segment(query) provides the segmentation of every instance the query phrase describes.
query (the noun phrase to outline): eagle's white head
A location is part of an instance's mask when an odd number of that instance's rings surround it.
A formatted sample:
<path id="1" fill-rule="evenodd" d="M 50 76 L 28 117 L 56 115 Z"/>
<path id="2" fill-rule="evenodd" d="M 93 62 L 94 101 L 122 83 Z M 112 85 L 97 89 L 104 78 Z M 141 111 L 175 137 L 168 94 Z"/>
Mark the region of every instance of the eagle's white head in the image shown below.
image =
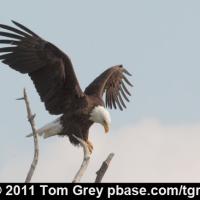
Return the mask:
<path id="1" fill-rule="evenodd" d="M 111 118 L 109 112 L 102 106 L 97 106 L 91 111 L 90 116 L 90 118 L 89 119 L 94 122 L 99 123 L 103 126 L 104 126 L 105 132 L 106 134 L 109 130 L 109 128 L 111 124 Z"/>

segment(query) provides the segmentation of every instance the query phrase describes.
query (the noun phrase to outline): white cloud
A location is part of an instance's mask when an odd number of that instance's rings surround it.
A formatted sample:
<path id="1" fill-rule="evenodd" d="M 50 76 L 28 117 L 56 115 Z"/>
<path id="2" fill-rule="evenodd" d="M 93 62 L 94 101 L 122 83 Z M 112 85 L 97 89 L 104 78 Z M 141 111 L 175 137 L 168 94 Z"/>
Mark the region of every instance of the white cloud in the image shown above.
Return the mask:
<path id="1" fill-rule="evenodd" d="M 114 152 L 115 155 L 103 180 L 109 182 L 148 182 L 153 181 L 172 182 L 185 181 L 200 181 L 200 175 L 199 171 L 200 167 L 200 124 L 184 125 L 162 125 L 158 120 L 145 120 L 127 127 L 123 127 L 118 130 L 112 130 L 109 135 L 102 134 L 103 130 L 99 125 L 92 126 L 90 133 L 90 139 L 93 143 L 94 147 L 94 151 L 87 172 L 82 181 L 91 182 L 95 180 L 95 173 L 110 152 Z M 82 160 L 82 149 L 76 148 L 69 143 L 67 139 L 53 137 L 45 140 L 41 140 L 39 164 L 33 178 L 33 182 L 70 182 L 78 169 Z M 31 162 L 32 156 L 25 152 L 17 152 L 18 157 L 13 161 L 6 163 L 0 173 L 0 181 L 23 181 Z"/>

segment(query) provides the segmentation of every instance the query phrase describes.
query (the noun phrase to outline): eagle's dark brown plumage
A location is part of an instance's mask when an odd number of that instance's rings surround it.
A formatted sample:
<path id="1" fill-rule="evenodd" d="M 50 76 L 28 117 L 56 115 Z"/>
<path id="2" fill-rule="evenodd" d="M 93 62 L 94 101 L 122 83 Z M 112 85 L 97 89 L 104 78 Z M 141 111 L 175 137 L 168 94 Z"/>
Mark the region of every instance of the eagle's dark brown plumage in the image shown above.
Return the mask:
<path id="1" fill-rule="evenodd" d="M 18 28 L 0 24 L 0 28 L 4 31 L 0 31 L 0 35 L 4 38 L 0 40 L 0 44 L 9 46 L 0 48 L 0 59 L 3 63 L 8 65 L 12 68 L 22 73 L 27 73 L 32 80 L 40 96 L 42 102 L 44 102 L 46 109 L 53 115 L 63 114 L 60 120 L 64 129 L 57 135 L 68 135 L 71 142 L 78 145 L 78 141 L 71 135 L 74 134 L 88 142 L 88 131 L 90 127 L 94 122 L 99 122 L 90 118 L 94 108 L 99 106 L 123 110 L 126 106 L 124 100 L 129 101 L 128 97 L 130 94 L 125 84 L 132 85 L 124 74 L 131 75 L 121 64 L 110 68 L 105 71 L 99 76 L 86 88 L 84 92 L 81 89 L 72 65 L 70 58 L 63 52 L 54 45 L 45 40 L 24 26 L 14 21 L 12 21 Z M 105 92 L 105 104 L 104 106 L 103 96 Z"/>

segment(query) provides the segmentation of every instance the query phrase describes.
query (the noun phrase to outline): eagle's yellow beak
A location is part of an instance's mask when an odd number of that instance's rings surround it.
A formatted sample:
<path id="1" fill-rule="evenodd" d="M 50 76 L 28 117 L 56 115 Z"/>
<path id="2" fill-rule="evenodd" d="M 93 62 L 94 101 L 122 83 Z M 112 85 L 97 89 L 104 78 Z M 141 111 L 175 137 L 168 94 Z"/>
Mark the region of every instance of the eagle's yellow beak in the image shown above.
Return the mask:
<path id="1" fill-rule="evenodd" d="M 109 131 L 109 126 L 104 120 L 103 124 L 105 132 L 106 133 L 110 132 Z"/>

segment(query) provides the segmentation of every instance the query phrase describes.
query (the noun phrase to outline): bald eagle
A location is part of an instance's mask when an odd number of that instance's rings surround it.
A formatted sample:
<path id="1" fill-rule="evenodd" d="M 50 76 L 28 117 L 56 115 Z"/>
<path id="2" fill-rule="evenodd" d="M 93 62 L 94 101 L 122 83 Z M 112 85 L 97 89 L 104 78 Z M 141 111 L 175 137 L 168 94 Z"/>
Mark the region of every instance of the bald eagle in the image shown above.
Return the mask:
<path id="1" fill-rule="evenodd" d="M 53 44 L 43 39 L 35 33 L 20 23 L 12 21 L 16 27 L 0 24 L 0 28 L 4 31 L 0 31 L 1 41 L 0 39 L 0 44 L 4 45 L 0 50 L 0 59 L 3 63 L 8 65 L 13 69 L 21 73 L 29 75 L 32 80 L 41 99 L 49 113 L 55 115 L 63 115 L 54 121 L 37 130 L 39 135 L 43 135 L 45 138 L 56 135 L 68 136 L 71 143 L 75 145 L 80 145 L 79 141 L 72 135 L 75 135 L 85 141 L 91 153 L 93 148 L 92 144 L 88 139 L 89 129 L 93 123 L 100 123 L 108 133 L 111 122 L 110 114 L 106 108 L 115 109 L 119 108 L 121 110 L 126 107 L 124 100 L 129 101 L 128 96 L 131 95 L 127 88 L 127 85 L 132 86 L 132 85 L 125 75 L 132 75 L 121 65 L 117 65 L 109 68 L 101 74 L 83 91 L 80 86 L 73 68 L 70 58 L 63 52 Z M 6 47 L 5 45 L 10 45 Z"/>

